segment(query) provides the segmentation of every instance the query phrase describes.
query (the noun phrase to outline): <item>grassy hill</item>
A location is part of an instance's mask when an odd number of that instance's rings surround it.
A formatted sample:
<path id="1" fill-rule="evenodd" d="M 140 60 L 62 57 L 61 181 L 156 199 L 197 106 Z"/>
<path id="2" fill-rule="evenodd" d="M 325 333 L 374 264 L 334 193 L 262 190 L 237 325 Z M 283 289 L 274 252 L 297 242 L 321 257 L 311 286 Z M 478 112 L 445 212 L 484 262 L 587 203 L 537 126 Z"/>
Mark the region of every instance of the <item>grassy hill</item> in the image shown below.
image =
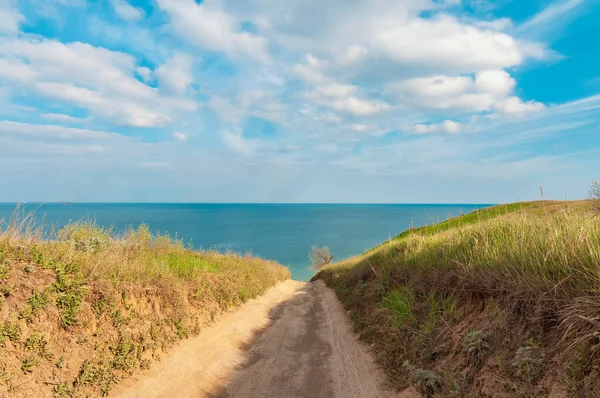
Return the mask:
<path id="1" fill-rule="evenodd" d="M 145 226 L 116 237 L 107 230 L 85 223 L 72 224 L 59 231 L 53 240 L 43 240 L 39 229 L 30 228 L 31 223 L 6 225 L 0 232 L 0 396 L 21 397 L 62 397 L 105 396 L 116 382 L 149 365 L 178 340 L 197 334 L 221 314 L 263 293 L 271 286 L 290 277 L 289 271 L 279 264 L 248 256 L 193 251 L 182 243 L 167 236 L 153 236 Z"/>
<path id="2" fill-rule="evenodd" d="M 426 396 L 507 396 L 592 396 L 600 390 L 600 218 L 593 216 L 588 202 L 550 202 L 546 201 L 495 206 L 437 224 L 409 230 L 362 255 L 326 267 L 315 276 L 333 287 L 349 311 L 360 336 L 375 348 L 380 362 L 397 388 L 415 388 Z"/>

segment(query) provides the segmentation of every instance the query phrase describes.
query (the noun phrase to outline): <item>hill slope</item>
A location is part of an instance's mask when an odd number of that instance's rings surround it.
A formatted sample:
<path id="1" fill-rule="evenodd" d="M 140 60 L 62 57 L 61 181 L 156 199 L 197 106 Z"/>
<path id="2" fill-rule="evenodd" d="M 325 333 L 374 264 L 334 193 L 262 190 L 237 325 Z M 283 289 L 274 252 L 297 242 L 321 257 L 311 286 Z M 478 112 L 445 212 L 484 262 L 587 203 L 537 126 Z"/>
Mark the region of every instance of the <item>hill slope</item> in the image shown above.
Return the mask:
<path id="1" fill-rule="evenodd" d="M 270 287 L 290 277 L 289 271 L 281 265 L 249 256 L 194 251 L 167 236 L 153 236 L 145 226 L 121 236 L 113 236 L 109 231 L 87 224 L 72 224 L 57 233 L 55 240 L 41 240 L 39 232 L 14 223 L 0 232 L 0 396 L 19 397 L 55 397 L 104 396 L 120 380 L 129 376 L 138 370 L 147 368 L 177 341 L 197 334 L 222 314 L 263 293 Z"/>
<path id="2" fill-rule="evenodd" d="M 380 362 L 397 388 L 402 389 L 411 384 L 427 396 L 566 396 L 600 391 L 600 360 L 598 356 L 600 324 L 600 219 L 592 217 L 587 202 L 532 202 L 493 207 L 431 226 L 410 230 L 364 254 L 327 267 L 314 276 L 334 288 L 348 310 L 362 338 L 374 346 Z"/>

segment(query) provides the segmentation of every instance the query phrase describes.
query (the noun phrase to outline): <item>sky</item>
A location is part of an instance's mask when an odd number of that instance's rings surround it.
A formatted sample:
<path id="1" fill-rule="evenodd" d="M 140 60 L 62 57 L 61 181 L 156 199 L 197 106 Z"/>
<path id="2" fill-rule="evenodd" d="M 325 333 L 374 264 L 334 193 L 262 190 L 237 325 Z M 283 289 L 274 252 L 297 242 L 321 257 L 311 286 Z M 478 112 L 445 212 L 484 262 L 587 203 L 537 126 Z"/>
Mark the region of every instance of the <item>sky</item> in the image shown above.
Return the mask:
<path id="1" fill-rule="evenodd" d="M 496 203 L 539 199 L 541 185 L 548 199 L 585 199 L 590 182 L 600 177 L 600 0 L 202 0 L 0 0 L 0 201 L 348 203 Z"/>

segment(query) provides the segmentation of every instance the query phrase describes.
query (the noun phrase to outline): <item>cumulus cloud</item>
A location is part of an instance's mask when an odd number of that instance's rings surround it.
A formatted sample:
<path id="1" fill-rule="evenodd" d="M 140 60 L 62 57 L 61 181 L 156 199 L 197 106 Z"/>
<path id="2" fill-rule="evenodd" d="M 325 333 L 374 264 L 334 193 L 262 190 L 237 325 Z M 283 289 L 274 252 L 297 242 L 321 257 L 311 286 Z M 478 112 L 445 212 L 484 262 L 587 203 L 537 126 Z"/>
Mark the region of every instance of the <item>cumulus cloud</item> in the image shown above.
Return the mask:
<path id="1" fill-rule="evenodd" d="M 54 40 L 31 38 L 6 38 L 0 38 L 0 54 L 6 58 L 0 58 L 0 77 L 10 86 L 18 86 L 44 97 L 63 101 L 72 105 L 89 109 L 93 115 L 121 124 L 142 127 L 165 125 L 174 119 L 169 113 L 184 110 L 188 111 L 196 109 L 196 103 L 186 99 L 160 95 L 158 90 L 143 83 L 133 77 L 137 68 L 135 58 L 130 55 L 78 42 L 64 44 Z"/>
<path id="2" fill-rule="evenodd" d="M 409 79 L 399 83 L 393 83 L 388 86 L 388 91 L 396 96 L 407 105 L 414 105 L 421 108 L 437 110 L 449 110 L 467 112 L 476 112 L 489 111 L 497 105 L 498 107 L 513 92 L 517 82 L 504 70 L 485 70 L 475 74 L 474 77 L 468 76 L 434 76 Z"/>
<path id="3" fill-rule="evenodd" d="M 171 22 L 170 26 L 173 31 L 197 45 L 208 50 L 223 52 L 235 58 L 244 57 L 267 63 L 270 59 L 267 46 L 267 41 L 261 37 L 243 30 L 241 22 L 233 15 L 220 8 L 219 3 L 212 1 L 204 2 L 199 4 L 193 0 L 158 0 L 158 5 L 169 15 Z"/>
<path id="4" fill-rule="evenodd" d="M 355 85 L 341 84 L 329 84 L 316 87 L 312 92 L 305 93 L 304 97 L 319 105 L 331 108 L 339 111 L 348 113 L 357 116 L 367 116 L 391 109 L 391 105 L 382 101 L 358 98 L 357 93 L 358 89 Z"/>
<path id="5" fill-rule="evenodd" d="M 453 71 L 457 73 L 466 73 L 481 70 L 503 68 L 521 64 L 526 55 L 522 53 L 515 39 L 504 33 L 491 30 L 486 30 L 473 26 L 466 25 L 452 16 L 443 15 L 433 19 L 424 19 L 418 18 L 402 21 L 392 18 L 384 22 L 374 33 L 373 45 L 385 54 L 397 62 L 431 67 L 435 65 L 443 65 L 446 70 Z"/>
<path id="6" fill-rule="evenodd" d="M 522 114 L 530 112 L 534 112 L 539 111 L 545 109 L 545 105 L 541 103 L 532 100 L 530 101 L 524 102 L 516 96 L 511 96 L 495 104 L 495 109 L 501 112 L 509 114 Z"/>
<path id="7" fill-rule="evenodd" d="M 145 12 L 141 9 L 134 7 L 125 0 L 111 0 L 111 3 L 116 14 L 123 19 L 127 21 L 137 21 L 145 18 Z"/>

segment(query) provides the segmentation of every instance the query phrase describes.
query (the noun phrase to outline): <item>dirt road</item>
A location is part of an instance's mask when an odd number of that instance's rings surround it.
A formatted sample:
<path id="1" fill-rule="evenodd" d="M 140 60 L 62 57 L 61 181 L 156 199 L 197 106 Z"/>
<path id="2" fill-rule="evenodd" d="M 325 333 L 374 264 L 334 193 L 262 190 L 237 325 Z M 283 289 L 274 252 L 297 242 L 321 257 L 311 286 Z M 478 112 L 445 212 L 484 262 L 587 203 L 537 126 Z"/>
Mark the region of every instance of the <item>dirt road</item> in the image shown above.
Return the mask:
<path id="1" fill-rule="evenodd" d="M 111 396 L 124 398 L 137 397 L 202 397 L 207 396 L 230 397 L 282 397 L 291 398 L 336 397 L 371 398 L 388 396 L 382 388 L 383 377 L 364 346 L 358 342 L 345 313 L 335 294 L 320 281 L 310 283 L 287 281 L 271 289 L 264 296 L 246 303 L 241 309 L 222 318 L 218 323 L 177 347 L 144 374 L 126 381 L 116 388 Z"/>

